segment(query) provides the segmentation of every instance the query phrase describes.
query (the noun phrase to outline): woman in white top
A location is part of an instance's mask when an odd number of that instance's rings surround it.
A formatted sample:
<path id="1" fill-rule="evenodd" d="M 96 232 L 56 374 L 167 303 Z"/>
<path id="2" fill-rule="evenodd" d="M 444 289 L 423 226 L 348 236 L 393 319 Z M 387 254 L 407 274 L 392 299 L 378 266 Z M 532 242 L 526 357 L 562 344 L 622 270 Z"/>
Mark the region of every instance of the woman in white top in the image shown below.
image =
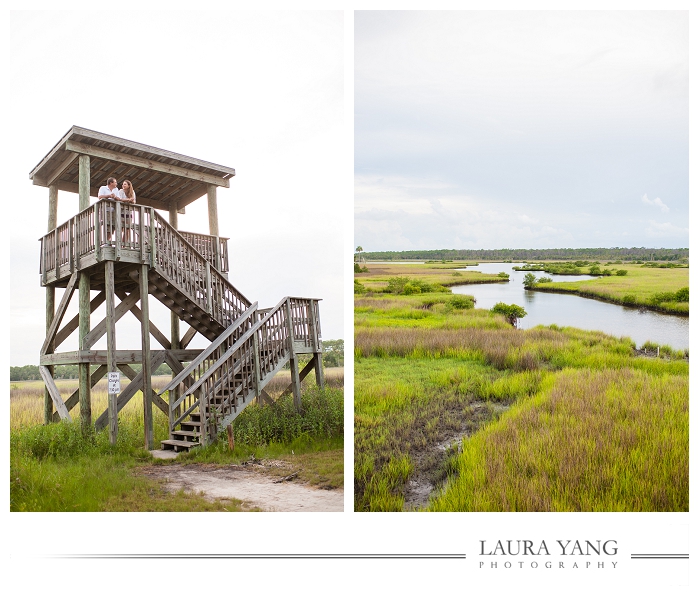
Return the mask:
<path id="1" fill-rule="evenodd" d="M 119 199 L 126 202 L 131 203 L 136 203 L 136 195 L 131 182 L 128 180 L 124 180 L 122 183 L 122 189 L 119 190 Z"/>
<path id="2" fill-rule="evenodd" d="M 132 183 L 128 180 L 124 180 L 122 183 L 122 187 L 118 192 L 118 200 L 123 201 L 121 202 L 136 204 L 136 195 Z M 131 241 L 131 230 L 133 222 L 133 212 L 129 209 L 124 209 L 122 212 L 122 228 L 123 232 L 122 236 L 122 240 L 126 243 Z"/>

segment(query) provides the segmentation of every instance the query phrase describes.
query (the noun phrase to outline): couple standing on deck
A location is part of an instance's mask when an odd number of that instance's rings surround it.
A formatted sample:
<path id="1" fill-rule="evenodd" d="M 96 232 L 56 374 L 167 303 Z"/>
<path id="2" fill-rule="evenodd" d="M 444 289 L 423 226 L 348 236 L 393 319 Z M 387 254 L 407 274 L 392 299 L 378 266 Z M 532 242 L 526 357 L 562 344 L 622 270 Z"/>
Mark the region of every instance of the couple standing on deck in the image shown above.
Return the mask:
<path id="1" fill-rule="evenodd" d="M 122 189 L 117 189 L 117 180 L 113 177 L 109 177 L 107 181 L 107 185 L 99 188 L 98 195 L 98 200 L 109 199 L 135 204 L 136 202 L 136 195 L 132 183 L 128 180 L 124 180 L 122 184 Z M 131 213 L 121 213 L 122 233 L 122 241 L 127 242 L 131 242 L 131 230 L 133 222 L 133 218 Z M 107 219 L 106 226 L 107 240 L 110 240 L 116 228 L 116 223 L 114 217 L 114 206 L 107 206 Z"/>
<path id="2" fill-rule="evenodd" d="M 131 182 L 128 180 L 124 180 L 122 184 L 122 189 L 116 189 L 117 185 L 117 181 L 113 176 L 107 179 L 107 185 L 100 187 L 98 194 L 98 199 L 114 199 L 118 201 L 123 201 L 129 203 L 136 203 L 136 195 Z"/>

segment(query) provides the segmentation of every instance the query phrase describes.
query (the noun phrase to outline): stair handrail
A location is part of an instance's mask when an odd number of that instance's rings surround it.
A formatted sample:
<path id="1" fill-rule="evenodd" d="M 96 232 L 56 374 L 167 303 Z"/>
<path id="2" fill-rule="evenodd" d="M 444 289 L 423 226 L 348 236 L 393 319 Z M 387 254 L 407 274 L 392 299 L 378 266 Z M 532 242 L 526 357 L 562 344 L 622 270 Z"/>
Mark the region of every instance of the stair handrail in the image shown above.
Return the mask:
<path id="1" fill-rule="evenodd" d="M 198 365 L 202 363 L 215 350 L 235 331 L 239 328 L 242 323 L 249 318 L 249 316 L 257 310 L 258 303 L 255 302 L 199 355 L 161 390 L 158 395 L 162 395 L 167 391 L 173 389 L 194 371 Z"/>
<path id="2" fill-rule="evenodd" d="M 289 297 L 285 297 L 270 312 L 257 322 L 246 332 L 214 363 L 208 368 L 207 372 L 200 377 L 193 385 L 182 393 L 180 400 L 191 394 L 199 388 L 217 369 L 223 363 L 247 340 L 263 326 L 272 316 L 272 315 L 284 305 Z"/>
<path id="3" fill-rule="evenodd" d="M 179 231 L 172 226 L 159 214 L 154 209 L 152 212 L 154 218 L 163 229 L 167 230 L 192 251 L 194 255 L 201 259 L 206 264 L 210 264 L 202 254 L 190 243 L 186 239 Z M 215 278 L 217 283 L 224 287 L 228 287 L 243 305 L 249 306 L 252 302 L 240 292 L 234 285 L 229 282 L 223 274 L 214 267 L 212 268 L 207 268 L 207 277 Z M 155 259 L 156 269 L 160 269 L 157 265 L 157 259 Z M 213 292 L 213 283 L 210 288 Z M 210 295 L 209 300 L 214 298 Z M 194 300 L 195 303 L 199 301 Z"/>

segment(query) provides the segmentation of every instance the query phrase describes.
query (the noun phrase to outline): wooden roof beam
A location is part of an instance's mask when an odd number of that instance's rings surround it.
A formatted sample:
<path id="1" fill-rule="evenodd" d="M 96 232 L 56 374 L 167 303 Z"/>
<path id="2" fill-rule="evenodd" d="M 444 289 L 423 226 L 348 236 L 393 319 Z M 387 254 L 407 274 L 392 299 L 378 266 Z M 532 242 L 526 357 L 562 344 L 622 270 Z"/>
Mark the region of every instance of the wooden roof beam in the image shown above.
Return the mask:
<path id="1" fill-rule="evenodd" d="M 34 177 L 33 184 L 47 187 L 55 183 L 59 177 L 61 177 L 76 161 L 79 155 L 75 153 L 70 153 L 44 178 Z"/>
<path id="2" fill-rule="evenodd" d="M 169 202 L 150 199 L 143 196 L 138 196 L 138 204 L 153 208 L 168 211 L 169 209 Z M 70 183 L 59 180 L 55 183 L 59 190 L 77 194 L 78 192 L 78 183 Z M 98 196 L 99 187 L 90 187 L 90 196 L 94 198 Z M 39 182 L 34 183 L 43 186 Z"/>
<path id="3" fill-rule="evenodd" d="M 220 177 L 163 163 L 153 160 L 146 159 L 131 155 L 77 142 L 68 139 L 65 144 L 66 150 L 108 160 L 112 160 L 120 163 L 148 169 L 219 186 L 229 188 L 229 179 L 225 179 Z"/>

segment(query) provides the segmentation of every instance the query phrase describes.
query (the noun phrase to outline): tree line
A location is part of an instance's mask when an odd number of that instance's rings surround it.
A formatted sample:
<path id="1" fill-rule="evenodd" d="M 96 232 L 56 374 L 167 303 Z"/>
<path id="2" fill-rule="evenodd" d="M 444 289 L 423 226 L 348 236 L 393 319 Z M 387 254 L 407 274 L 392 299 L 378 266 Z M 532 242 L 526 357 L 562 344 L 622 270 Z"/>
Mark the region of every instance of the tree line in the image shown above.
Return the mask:
<path id="1" fill-rule="evenodd" d="M 323 363 L 325 367 L 339 367 L 344 365 L 344 341 L 341 339 L 337 340 L 328 340 L 323 343 Z M 38 380 L 42 379 L 37 365 L 20 366 L 10 367 L 10 381 L 23 381 Z M 55 365 L 54 375 L 54 379 L 78 379 L 78 365 Z M 163 364 L 152 374 L 157 375 L 170 375 L 172 370 L 165 364 Z M 130 366 L 138 373 L 141 369 L 141 364 L 134 364 Z M 96 364 L 91 367 L 91 373 L 95 371 L 98 367 Z"/>
<path id="2" fill-rule="evenodd" d="M 560 260 L 609 260 L 676 261 L 689 258 L 689 248 L 659 249 L 655 248 L 635 247 L 628 248 L 614 247 L 611 248 L 581 248 L 577 249 L 569 248 L 547 249 L 485 249 L 473 250 L 463 249 L 459 250 L 453 249 L 398 251 L 389 251 L 361 252 L 362 259 L 374 261 L 380 260 L 389 261 L 414 260 L 470 260 L 511 261 Z"/>

